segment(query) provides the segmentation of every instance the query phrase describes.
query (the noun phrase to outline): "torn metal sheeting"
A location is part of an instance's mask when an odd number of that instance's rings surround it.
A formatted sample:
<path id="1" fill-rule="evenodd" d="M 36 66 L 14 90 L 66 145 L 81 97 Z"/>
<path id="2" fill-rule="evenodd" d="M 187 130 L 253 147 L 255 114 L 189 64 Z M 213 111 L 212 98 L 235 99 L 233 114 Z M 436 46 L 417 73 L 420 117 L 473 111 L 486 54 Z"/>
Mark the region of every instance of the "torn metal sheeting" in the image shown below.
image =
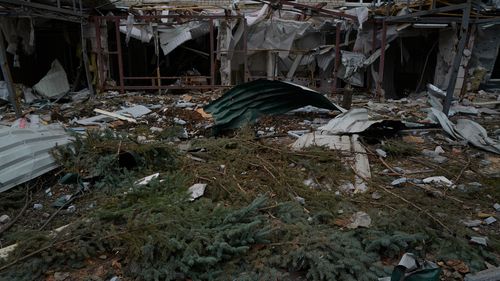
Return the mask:
<path id="1" fill-rule="evenodd" d="M 456 124 L 453 124 L 444 113 L 433 108 L 432 107 L 429 116 L 432 120 L 438 122 L 442 127 L 445 132 L 452 137 L 458 140 L 465 140 L 472 145 L 481 149 L 498 154 L 500 154 L 500 142 L 494 139 L 488 137 L 487 132 L 482 126 L 475 122 L 471 120 L 465 119 L 459 119 Z"/>
<path id="2" fill-rule="evenodd" d="M 394 133 L 407 127 L 400 120 L 369 120 L 368 111 L 363 108 L 354 108 L 337 116 L 333 119 L 329 121 L 329 123 L 319 128 L 319 130 L 329 134 L 350 134 L 361 133 L 367 131 L 372 131 L 381 130 L 385 132 Z"/>
<path id="3" fill-rule="evenodd" d="M 251 82 L 239 85 L 226 92 L 223 96 L 206 106 L 204 110 L 212 115 L 215 120 L 215 130 L 233 129 L 238 128 L 247 123 L 253 123 L 260 117 L 264 115 L 273 115 L 282 114 L 305 106 L 310 105 L 320 108 L 343 111 L 343 109 L 330 101 L 320 93 L 305 87 L 286 82 L 265 80 L 256 80 Z"/>
<path id="4" fill-rule="evenodd" d="M 190 22 L 186 24 L 173 26 L 175 28 L 163 29 L 159 30 L 160 45 L 162 49 L 164 55 L 171 53 L 175 49 L 184 43 L 190 40 L 195 39 L 201 36 L 209 33 L 209 26 L 208 22 L 198 21 L 200 22 Z"/>
<path id="5" fill-rule="evenodd" d="M 48 151 L 58 145 L 63 145 L 69 143 L 72 139 L 60 125 L 55 126 L 49 126 L 38 128 L 29 128 L 23 129 L 7 127 L 0 127 L 0 192 L 3 192 L 17 185 L 21 184 L 55 169 L 58 165 Z"/>

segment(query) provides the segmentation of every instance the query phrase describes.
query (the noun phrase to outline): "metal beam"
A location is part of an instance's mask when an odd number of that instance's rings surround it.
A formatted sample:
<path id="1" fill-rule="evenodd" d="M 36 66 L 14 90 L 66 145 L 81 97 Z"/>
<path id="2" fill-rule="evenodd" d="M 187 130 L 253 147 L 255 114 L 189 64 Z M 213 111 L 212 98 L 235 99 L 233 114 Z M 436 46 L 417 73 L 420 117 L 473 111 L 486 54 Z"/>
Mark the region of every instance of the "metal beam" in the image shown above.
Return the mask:
<path id="1" fill-rule="evenodd" d="M 425 16 L 435 14 L 441 13 L 458 10 L 462 10 L 468 7 L 468 3 L 463 3 L 465 4 L 461 4 L 448 6 L 437 8 L 430 10 L 416 12 L 405 15 L 388 17 L 384 20 L 387 22 L 391 22 L 402 21 L 410 19 L 417 17 Z"/>
<path id="2" fill-rule="evenodd" d="M 16 118 L 20 118 L 22 114 L 16 97 L 12 79 L 8 63 L 5 49 L 6 50 L 2 33 L 0 33 L 0 64 L 2 71 L 3 77 L 7 85 L 7 89 L 9 93 L 9 97 L 11 104 L 14 109 L 16 116 Z"/>
<path id="3" fill-rule="evenodd" d="M 8 4 L 12 5 L 29 7 L 33 8 L 46 10 L 74 16 L 81 17 L 83 16 L 81 9 L 78 13 L 75 8 L 74 10 L 75 7 L 70 8 L 72 9 L 61 8 L 49 5 L 33 2 L 22 0 L 0 0 L 0 4 Z"/>
<path id="4" fill-rule="evenodd" d="M 469 25 L 469 21 L 471 8 L 471 0 L 468 0 L 464 9 L 462 20 L 460 27 L 460 39 L 458 45 L 456 54 L 453 61 L 452 70 L 447 90 L 447 94 L 444 102 L 443 109 L 444 114 L 448 115 L 451 104 L 453 97 L 458 74 L 463 55 L 463 52 L 466 44 Z"/>
<path id="5" fill-rule="evenodd" d="M 382 86 L 383 82 L 384 74 L 386 46 L 387 44 L 387 22 L 383 21 L 382 25 L 381 42 L 381 53 L 379 61 L 379 68 L 378 79 L 376 89 L 376 95 L 378 98 L 382 98 L 382 94 L 383 90 Z"/>
<path id="6" fill-rule="evenodd" d="M 286 5 L 294 7 L 292 8 L 301 9 L 309 9 L 314 11 L 320 14 L 342 18 L 345 18 L 358 22 L 358 18 L 355 16 L 340 12 L 329 10 L 324 9 L 322 8 L 318 8 L 313 6 L 292 2 L 288 0 L 281 0 L 280 3 Z"/>

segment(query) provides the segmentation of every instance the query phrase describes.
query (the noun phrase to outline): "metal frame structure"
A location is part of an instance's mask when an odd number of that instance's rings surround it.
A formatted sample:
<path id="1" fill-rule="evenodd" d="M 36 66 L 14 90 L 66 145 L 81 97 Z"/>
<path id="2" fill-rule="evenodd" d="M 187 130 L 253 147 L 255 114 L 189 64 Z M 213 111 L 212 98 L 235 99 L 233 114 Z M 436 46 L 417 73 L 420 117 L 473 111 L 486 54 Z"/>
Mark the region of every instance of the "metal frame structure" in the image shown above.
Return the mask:
<path id="1" fill-rule="evenodd" d="M 61 3 L 61 0 L 56 0 L 55 5 L 52 5 L 34 2 L 29 0 L 0 0 L 0 5 L 7 9 L 0 10 L 0 13 L 9 16 L 17 16 L 24 15 L 55 19 L 79 23 L 86 18 L 83 9 L 82 0 L 71 0 L 71 4 Z"/>
<path id="2" fill-rule="evenodd" d="M 98 67 L 98 89 L 103 90 L 117 90 L 122 93 L 128 90 L 150 90 L 173 89 L 211 89 L 229 87 L 224 85 L 216 85 L 216 55 L 221 52 L 215 50 L 215 29 L 214 20 L 220 19 L 235 20 L 244 19 L 244 16 L 193 15 L 147 15 L 143 16 L 136 16 L 135 19 L 147 22 L 153 22 L 159 25 L 169 26 L 173 23 L 164 23 L 160 20 L 165 18 L 179 20 L 196 20 L 209 21 L 210 31 L 209 30 L 210 50 L 209 56 L 210 64 L 210 76 L 188 76 L 191 78 L 201 78 L 208 79 L 209 85 L 162 85 L 160 80 L 171 79 L 182 79 L 186 76 L 161 76 L 158 68 L 156 76 L 125 76 L 123 69 L 123 53 L 120 41 L 121 36 L 120 27 L 120 20 L 126 19 L 126 16 L 95 16 L 91 18 L 95 24 L 96 32 L 97 54 L 98 66 L 102 64 L 104 52 L 101 48 L 101 41 L 100 30 L 102 23 L 113 22 L 115 26 L 115 34 L 117 42 L 117 46 L 116 50 L 105 52 L 109 55 L 116 55 L 118 63 L 119 84 L 116 86 L 107 86 L 101 78 L 105 76 L 101 68 Z M 148 86 L 134 86 L 126 85 L 125 81 L 130 80 L 148 80 L 152 81 L 152 85 Z M 242 53 L 246 56 L 247 52 L 246 47 L 246 37 L 244 37 L 243 50 L 233 50 L 234 53 Z M 245 70 L 247 68 L 246 59 L 244 63 Z M 246 34 L 246 23 L 245 30 L 244 34 Z"/>
<path id="3" fill-rule="evenodd" d="M 56 6 L 52 5 L 35 2 L 28 0 L 0 0 L 0 16 L 15 17 L 25 16 L 46 18 L 78 23 L 83 27 L 86 17 L 83 11 L 82 0 L 72 0 L 70 5 L 63 3 L 59 0 L 56 1 Z M 21 109 L 15 94 L 14 87 L 9 66 L 8 64 L 3 36 L 0 31 L 0 65 L 4 79 L 6 82 L 10 101 L 14 109 L 17 118 L 21 118 L 22 114 Z M 88 78 L 88 66 L 85 65 L 86 72 Z M 89 88 L 91 88 L 90 80 L 89 82 Z M 83 42 L 83 35 L 82 37 L 82 44 Z"/>
<path id="4" fill-rule="evenodd" d="M 133 17 L 139 21 L 143 21 L 141 24 L 153 23 L 164 26 L 170 26 L 174 23 L 163 23 L 161 19 L 171 19 L 182 22 L 193 20 L 209 21 L 209 39 L 210 49 L 209 53 L 210 67 L 210 76 L 189 76 L 189 78 L 203 78 L 210 82 L 206 85 L 162 85 L 161 81 L 167 79 L 179 79 L 186 78 L 186 76 L 162 76 L 157 69 L 156 76 L 125 76 L 123 68 L 123 52 L 121 44 L 117 41 L 121 38 L 120 26 L 125 24 L 120 23 L 120 20 L 125 20 L 127 16 L 96 16 L 92 17 L 92 21 L 95 25 L 97 50 L 96 50 L 98 70 L 98 83 L 97 87 L 100 91 L 109 90 L 117 90 L 122 93 L 128 90 L 151 90 L 174 89 L 210 89 L 231 87 L 231 85 L 221 85 L 216 83 L 217 78 L 216 57 L 221 54 L 227 52 L 231 52 L 243 55 L 243 79 L 245 82 L 255 79 L 262 78 L 258 76 L 252 76 L 248 73 L 247 62 L 248 52 L 257 50 L 247 50 L 247 34 L 248 30 L 246 20 L 244 15 L 165 15 L 155 14 L 153 10 L 152 14 Z M 223 51 L 215 49 L 216 42 L 214 20 L 240 20 L 244 25 L 242 49 L 238 50 Z M 106 85 L 106 81 L 102 79 L 105 75 L 101 66 L 99 65 L 103 65 L 105 55 L 117 56 L 118 72 L 117 86 Z M 101 28 L 103 24 L 109 22 L 115 26 L 114 31 L 117 42 L 116 46 L 116 50 L 110 50 L 106 51 L 102 50 L 101 33 Z M 335 40 L 336 52 L 335 62 L 333 76 L 333 94 L 342 90 L 337 88 L 338 83 L 337 74 L 340 64 L 340 48 L 336 48 L 341 45 L 341 24 L 337 23 L 335 28 L 336 36 Z M 150 80 L 152 85 L 138 86 L 126 85 L 126 82 L 132 80 Z M 348 17 L 353 20 L 352 16 L 335 12 L 333 13 L 323 13 L 317 16 L 337 17 L 339 16 Z M 311 7 L 293 3 L 294 6 L 299 5 L 302 7 Z M 329 11 L 320 9 L 318 10 L 330 12 Z"/>
<path id="5" fill-rule="evenodd" d="M 429 10 L 416 12 L 405 15 L 385 17 L 382 21 L 381 47 L 383 51 L 386 47 L 387 31 L 387 23 L 413 23 L 417 22 L 426 23 L 457 23 L 461 20 L 460 27 L 460 37 L 456 54 L 453 61 L 452 70 L 449 82 L 447 89 L 447 93 L 443 107 L 443 113 L 448 114 L 450 108 L 461 60 L 466 42 L 470 22 L 471 0 L 467 0 L 466 3 L 447 6 L 437 8 L 433 7 Z M 376 95 L 381 98 L 382 94 L 382 85 L 384 76 L 385 52 L 382 52 L 380 57 L 379 68 L 379 75 L 376 90 Z M 452 17 L 423 17 L 451 11 L 462 11 L 462 18 Z"/>

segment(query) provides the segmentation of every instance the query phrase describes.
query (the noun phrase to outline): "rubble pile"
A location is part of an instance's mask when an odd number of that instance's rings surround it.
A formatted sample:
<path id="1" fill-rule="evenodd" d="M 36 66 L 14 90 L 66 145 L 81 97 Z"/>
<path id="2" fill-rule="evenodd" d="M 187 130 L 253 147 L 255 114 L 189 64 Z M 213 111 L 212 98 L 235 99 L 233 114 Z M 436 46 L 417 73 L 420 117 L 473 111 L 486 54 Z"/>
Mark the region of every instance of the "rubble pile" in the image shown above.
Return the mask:
<path id="1" fill-rule="evenodd" d="M 0 189 L 0 280 L 100 281 L 165 280 L 423 280 L 500 280 L 500 78 L 498 1 L 423 1 L 358 3 L 338 1 L 303 5 L 300 1 L 230 1 L 223 7 L 220 1 L 177 5 L 173 3 L 139 3 L 77 0 L 59 1 L 0 1 Z"/>
<path id="2" fill-rule="evenodd" d="M 228 275 L 244 279 L 288 278 L 295 275 L 312 280 L 353 278 L 357 280 L 371 280 L 393 274 L 391 261 L 408 251 L 433 262 L 444 275 L 461 280 L 467 273 L 479 271 L 497 262 L 499 237 L 497 216 L 499 156 L 464 139 L 458 140 L 427 116 L 431 110 L 424 93 L 414 99 L 387 101 L 384 106 L 357 95 L 354 100 L 355 108 L 341 113 L 308 107 L 280 115 L 258 118 L 239 129 L 221 131 L 212 129 L 216 121 L 203 108 L 222 94 L 211 92 L 164 96 L 130 93 L 124 96 L 110 92 L 97 99 L 80 102 L 65 101 L 45 106 L 31 104 L 24 119 L 15 119 L 12 111 L 2 116 L 3 125 L 45 128 L 57 124 L 64 127 L 71 142 L 66 145 L 55 145 L 50 154 L 59 166 L 46 181 L 32 180 L 27 207 L 21 210 L 23 204 L 3 205 L 2 226 L 9 224 L 17 213 L 21 214 L 9 229 L 2 243 L 17 246 L 0 250 L 5 251 L 4 276 L 20 280 L 64 272 L 73 277 L 85 274 L 145 280 L 164 278 L 218 279 Z M 2 193 L 3 198 L 23 198 L 25 193 L 14 190 Z M 485 126 L 495 139 L 491 121 L 499 115 L 487 115 Z M 307 134 L 315 134 L 308 145 L 298 145 Z M 472 118 L 481 125 L 486 116 L 478 114 Z M 36 233 L 43 240 L 24 239 Z M 41 252 L 30 258 L 23 257 L 41 248 Z M 449 265 L 456 261 L 464 264 L 458 269 Z M 356 146 L 363 148 L 362 153 L 351 149 Z M 457 113 L 449 122 L 464 115 Z M 19 273 L 27 266 L 34 269 Z"/>

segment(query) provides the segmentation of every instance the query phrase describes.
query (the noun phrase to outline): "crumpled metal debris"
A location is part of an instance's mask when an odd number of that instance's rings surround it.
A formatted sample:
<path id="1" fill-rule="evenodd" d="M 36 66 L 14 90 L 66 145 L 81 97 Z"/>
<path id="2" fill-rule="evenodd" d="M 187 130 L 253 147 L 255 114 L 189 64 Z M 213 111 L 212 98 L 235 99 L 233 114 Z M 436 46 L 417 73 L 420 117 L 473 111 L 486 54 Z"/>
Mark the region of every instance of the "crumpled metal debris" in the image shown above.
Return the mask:
<path id="1" fill-rule="evenodd" d="M 72 139 L 61 126 L 55 124 L 50 126 L 44 126 L 25 128 L 0 127 L 0 192 L 5 191 L 17 185 L 28 181 L 44 174 L 58 167 L 58 165 L 53 157 L 49 153 L 50 149 L 58 145 L 63 145 L 69 143 Z"/>
<path id="2" fill-rule="evenodd" d="M 397 281 L 401 280 L 414 281 L 438 281 L 440 276 L 441 270 L 435 263 L 428 261 L 419 261 L 415 255 L 411 253 L 405 253 L 398 264 L 394 269 L 391 275 L 391 277 L 379 278 L 379 280 L 388 281 Z"/>
<path id="3" fill-rule="evenodd" d="M 233 129 L 238 128 L 247 123 L 254 123 L 260 116 L 281 114 L 307 105 L 334 110 L 344 111 L 341 107 L 332 103 L 320 93 L 308 88 L 291 83 L 278 81 L 264 80 L 256 80 L 251 82 L 239 85 L 226 92 L 223 96 L 206 106 L 204 110 L 212 115 L 215 120 L 215 132 L 228 129 Z"/>
<path id="4" fill-rule="evenodd" d="M 434 121 L 438 122 L 442 127 L 445 132 L 452 137 L 458 140 L 465 140 L 469 143 L 474 146 L 493 153 L 500 154 L 500 142 L 494 139 L 488 137 L 486 130 L 480 125 L 472 120 L 464 119 L 459 119 L 455 125 L 450 121 L 446 115 L 438 110 L 431 108 L 431 112 L 429 113 L 429 117 Z"/>
<path id="5" fill-rule="evenodd" d="M 320 131 L 325 131 L 329 134 L 346 134 L 361 133 L 370 129 L 375 130 L 382 130 L 388 134 L 394 133 L 406 127 L 400 120 L 370 120 L 367 109 L 363 108 L 354 108 L 345 112 L 344 112 L 333 119 L 329 121 L 329 123 L 319 128 Z"/>

